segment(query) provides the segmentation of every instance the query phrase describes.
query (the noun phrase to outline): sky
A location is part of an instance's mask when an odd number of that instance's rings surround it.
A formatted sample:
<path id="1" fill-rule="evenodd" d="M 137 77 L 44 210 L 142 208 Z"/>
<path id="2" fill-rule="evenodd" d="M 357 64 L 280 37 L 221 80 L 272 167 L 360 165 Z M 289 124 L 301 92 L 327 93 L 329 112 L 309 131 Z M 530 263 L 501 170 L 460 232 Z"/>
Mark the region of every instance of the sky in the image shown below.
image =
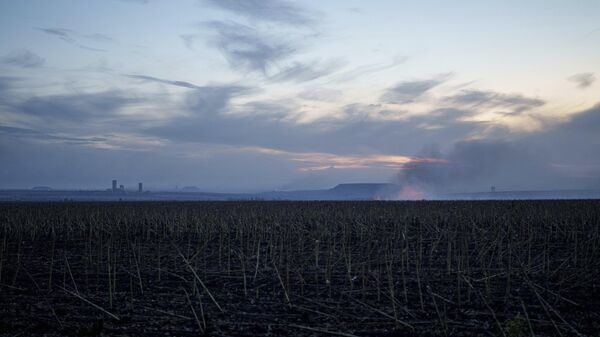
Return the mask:
<path id="1" fill-rule="evenodd" d="M 492 184 L 499 190 L 600 188 L 600 2 L 593 0 L 470 1 L 233 0 L 107 0 L 103 1 L 47 0 L 0 1 L 0 189 L 27 188 L 40 185 L 68 189 L 109 188 L 112 178 L 133 189 L 140 181 L 153 190 L 195 185 L 204 191 L 229 192 L 327 188 L 347 182 L 393 182 L 441 192 L 487 191 Z"/>

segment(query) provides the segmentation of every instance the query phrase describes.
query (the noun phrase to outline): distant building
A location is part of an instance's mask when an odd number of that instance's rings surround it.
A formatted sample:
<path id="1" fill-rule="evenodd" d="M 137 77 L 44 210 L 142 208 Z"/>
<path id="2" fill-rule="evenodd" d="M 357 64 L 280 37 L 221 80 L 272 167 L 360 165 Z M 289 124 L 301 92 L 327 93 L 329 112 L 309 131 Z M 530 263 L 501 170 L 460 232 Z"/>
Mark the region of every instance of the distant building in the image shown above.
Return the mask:
<path id="1" fill-rule="evenodd" d="M 125 190 L 124 185 L 120 185 L 119 188 L 120 191 L 123 192 Z"/>
<path id="2" fill-rule="evenodd" d="M 141 193 L 143 192 L 143 186 L 142 182 L 139 182 L 138 185 L 138 192 Z"/>
<path id="3" fill-rule="evenodd" d="M 494 193 L 495 193 L 496 189 L 495 186 L 491 186 L 491 192 Z"/>
<path id="4" fill-rule="evenodd" d="M 112 180 L 112 192 L 117 192 L 117 180 Z"/>

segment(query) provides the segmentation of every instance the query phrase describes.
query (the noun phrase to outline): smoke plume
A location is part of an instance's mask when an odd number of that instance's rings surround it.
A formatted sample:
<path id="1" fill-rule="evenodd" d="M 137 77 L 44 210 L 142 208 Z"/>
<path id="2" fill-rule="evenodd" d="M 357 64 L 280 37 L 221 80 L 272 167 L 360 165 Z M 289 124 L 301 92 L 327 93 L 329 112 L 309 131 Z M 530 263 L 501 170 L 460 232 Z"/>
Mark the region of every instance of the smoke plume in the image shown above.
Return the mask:
<path id="1" fill-rule="evenodd" d="M 441 160 L 424 162 L 412 162 L 405 164 L 394 181 L 400 187 L 397 199 L 413 199 L 436 198 L 448 193 L 489 191 L 491 185 L 503 190 L 513 190 L 544 189 L 557 179 L 561 178 L 543 153 L 528 148 L 521 143 L 502 141 L 474 140 L 457 142 L 445 155 L 441 153 L 434 147 L 425 151 L 426 155 Z"/>

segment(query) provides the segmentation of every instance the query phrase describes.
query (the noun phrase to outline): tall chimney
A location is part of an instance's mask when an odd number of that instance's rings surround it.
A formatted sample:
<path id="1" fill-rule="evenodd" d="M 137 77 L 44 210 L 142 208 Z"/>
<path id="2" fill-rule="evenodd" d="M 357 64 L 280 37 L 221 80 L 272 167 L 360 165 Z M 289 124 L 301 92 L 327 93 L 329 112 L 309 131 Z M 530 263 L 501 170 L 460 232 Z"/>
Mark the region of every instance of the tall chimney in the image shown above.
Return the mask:
<path id="1" fill-rule="evenodd" d="M 117 180 L 112 180 L 112 192 L 116 192 L 117 190 Z"/>
<path id="2" fill-rule="evenodd" d="M 142 182 L 139 182 L 138 185 L 138 192 L 141 193 L 143 192 L 143 186 Z"/>

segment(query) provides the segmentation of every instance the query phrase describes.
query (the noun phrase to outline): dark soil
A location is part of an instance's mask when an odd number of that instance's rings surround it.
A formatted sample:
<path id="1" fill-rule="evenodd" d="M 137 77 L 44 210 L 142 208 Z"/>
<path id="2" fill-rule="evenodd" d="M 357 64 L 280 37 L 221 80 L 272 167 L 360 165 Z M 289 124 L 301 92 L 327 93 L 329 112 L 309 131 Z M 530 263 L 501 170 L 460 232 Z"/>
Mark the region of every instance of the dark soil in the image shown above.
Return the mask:
<path id="1" fill-rule="evenodd" d="M 62 203 L 0 204 L 0 336 L 509 336 L 600 336 L 600 201 L 495 201 L 491 202 L 218 202 L 190 203 Z"/>

